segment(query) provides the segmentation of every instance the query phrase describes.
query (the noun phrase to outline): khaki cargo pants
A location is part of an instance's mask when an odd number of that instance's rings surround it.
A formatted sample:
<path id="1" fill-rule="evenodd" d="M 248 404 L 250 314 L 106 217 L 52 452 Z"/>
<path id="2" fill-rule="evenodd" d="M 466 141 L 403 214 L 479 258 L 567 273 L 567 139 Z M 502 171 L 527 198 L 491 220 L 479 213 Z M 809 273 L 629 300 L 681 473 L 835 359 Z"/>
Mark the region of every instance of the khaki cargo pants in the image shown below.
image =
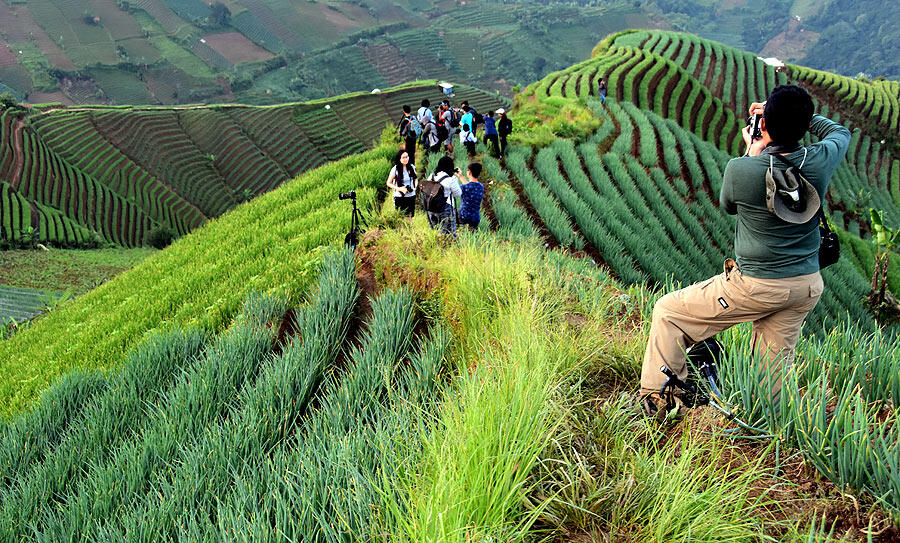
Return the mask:
<path id="1" fill-rule="evenodd" d="M 684 380 L 687 376 L 685 349 L 739 323 L 752 322 L 752 346 L 756 353 L 766 355 L 775 382 L 772 394 L 777 394 L 781 387 L 781 372 L 784 365 L 792 362 L 802 323 L 818 302 L 824 287 L 820 273 L 780 279 L 762 279 L 745 276 L 738 269 L 733 260 L 727 259 L 722 274 L 663 296 L 654 307 L 649 339 L 644 358 L 641 377 L 641 395 L 658 392 L 668 378 L 659 370 L 663 364 Z"/>

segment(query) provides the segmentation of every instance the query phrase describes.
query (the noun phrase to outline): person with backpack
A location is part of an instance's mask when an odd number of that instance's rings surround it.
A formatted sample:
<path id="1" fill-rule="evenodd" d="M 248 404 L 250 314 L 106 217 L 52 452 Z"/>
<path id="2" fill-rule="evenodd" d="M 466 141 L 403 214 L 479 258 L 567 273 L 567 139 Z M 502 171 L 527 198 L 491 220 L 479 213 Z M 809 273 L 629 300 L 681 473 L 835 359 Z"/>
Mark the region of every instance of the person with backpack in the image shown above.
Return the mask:
<path id="1" fill-rule="evenodd" d="M 426 117 L 426 122 L 423 127 L 422 138 L 423 144 L 427 152 L 433 153 L 439 150 L 441 141 L 436 123 L 432 117 Z"/>
<path id="2" fill-rule="evenodd" d="M 507 147 L 507 138 L 512 130 L 512 121 L 507 117 L 505 109 L 499 108 L 497 111 L 501 118 L 497 121 L 497 129 L 500 146 L 499 147 L 499 155 L 502 159 L 506 151 Z"/>
<path id="3" fill-rule="evenodd" d="M 476 152 L 477 139 L 473 131 L 470 130 L 470 126 L 468 124 L 464 123 L 460 132 L 460 140 L 466 149 L 467 153 L 469 157 L 474 157 Z"/>
<path id="4" fill-rule="evenodd" d="M 605 104 L 605 99 L 607 92 L 607 85 L 605 79 L 601 78 L 598 84 L 598 93 L 600 97 L 601 104 Z"/>
<path id="5" fill-rule="evenodd" d="M 468 165 L 466 176 L 461 182 L 461 201 L 458 224 L 468 225 L 473 230 L 477 230 L 481 220 L 480 209 L 484 194 L 484 186 L 478 179 L 482 170 L 482 164 L 474 162 Z"/>
<path id="6" fill-rule="evenodd" d="M 428 119 L 434 119 L 434 116 L 430 108 L 430 101 L 427 99 L 423 99 L 421 102 L 421 107 L 417 111 L 416 117 L 420 124 L 424 127 Z"/>
<path id="7" fill-rule="evenodd" d="M 454 126 L 454 120 L 455 118 L 452 107 L 448 101 L 443 101 L 439 117 L 447 133 L 444 144 L 445 150 L 452 155 L 454 148 L 453 141 L 456 131 L 457 126 Z"/>
<path id="8" fill-rule="evenodd" d="M 484 140 L 487 145 L 488 141 L 491 145 L 491 154 L 494 158 L 499 157 L 499 148 L 498 133 L 493 111 L 489 111 L 484 118 Z"/>
<path id="9" fill-rule="evenodd" d="M 395 157 L 394 164 L 390 172 L 386 183 L 387 187 L 393 190 L 395 208 L 403 212 L 406 216 L 410 217 L 414 216 L 416 196 L 416 170 L 408 151 L 404 150 L 399 150 Z"/>
<path id="10" fill-rule="evenodd" d="M 410 105 L 403 105 L 403 116 L 398 125 L 398 136 L 404 143 L 404 148 L 409 154 L 409 162 L 415 164 L 415 156 L 416 142 L 421 132 L 421 126 L 416 119 L 412 117 Z"/>
<path id="11" fill-rule="evenodd" d="M 770 394 L 764 401 L 779 405 L 783 374 L 792 362 L 803 322 L 822 296 L 824 285 L 820 270 L 820 210 L 832 177 L 848 150 L 852 135 L 846 127 L 815 113 L 813 100 L 804 88 L 788 85 L 775 87 L 764 103 L 751 103 L 750 116 L 761 115 L 758 134 L 754 134 L 749 125 L 741 132 L 748 149 L 744 156 L 731 159 L 724 169 L 719 205 L 726 213 L 737 216 L 734 243 L 736 260 L 726 259 L 721 274 L 663 296 L 655 304 L 641 373 L 640 402 L 644 413 L 661 417 L 676 405 L 675 398 L 684 391 L 664 391 L 668 371 L 683 382 L 688 376 L 685 355 L 687 348 L 739 323 L 752 322 L 751 349 L 761 358 L 759 371 Z M 804 147 L 802 140 L 809 131 L 815 143 Z"/>
<path id="12" fill-rule="evenodd" d="M 455 198 L 461 197 L 462 193 L 456 174 L 460 171 L 454 165 L 453 158 L 445 155 L 439 159 L 435 172 L 420 183 L 420 192 L 422 196 L 422 202 L 431 228 L 439 227 L 444 234 L 456 236 L 456 225 Z"/>

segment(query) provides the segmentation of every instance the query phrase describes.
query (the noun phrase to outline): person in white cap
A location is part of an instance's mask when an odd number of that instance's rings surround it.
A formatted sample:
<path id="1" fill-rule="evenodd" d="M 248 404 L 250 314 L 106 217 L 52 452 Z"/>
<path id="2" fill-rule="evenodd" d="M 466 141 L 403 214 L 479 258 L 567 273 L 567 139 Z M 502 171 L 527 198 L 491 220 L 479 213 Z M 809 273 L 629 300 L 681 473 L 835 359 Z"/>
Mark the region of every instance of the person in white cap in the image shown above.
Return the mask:
<path id="1" fill-rule="evenodd" d="M 772 91 L 766 102 L 751 104 L 750 115 L 760 115 L 758 139 L 753 137 L 749 125 L 743 132 L 748 154 L 729 161 L 724 173 L 719 205 L 728 213 L 737 215 L 735 238 L 736 260 L 726 259 L 722 274 L 663 296 L 655 305 L 641 376 L 641 404 L 646 414 L 659 414 L 673 406 L 677 391 L 665 392 L 667 380 L 666 369 L 684 382 L 687 378 L 685 350 L 739 323 L 752 322 L 751 348 L 765 360 L 773 402 L 777 401 L 780 393 L 784 366 L 791 364 L 802 325 L 807 315 L 816 305 L 824 289 L 819 262 L 819 210 L 832 176 L 848 150 L 851 134 L 844 126 L 813 113 L 813 101 L 805 90 L 796 86 L 779 86 Z M 799 143 L 808 130 L 820 141 L 807 147 Z M 787 175 L 787 162 L 793 162 L 803 175 Z"/>
<path id="2" fill-rule="evenodd" d="M 500 108 L 495 112 L 500 115 L 500 119 L 497 122 L 497 128 L 500 146 L 499 147 L 499 156 L 503 157 L 506 151 L 507 145 L 507 138 L 512 130 L 512 121 L 507 116 L 504 108 Z"/>

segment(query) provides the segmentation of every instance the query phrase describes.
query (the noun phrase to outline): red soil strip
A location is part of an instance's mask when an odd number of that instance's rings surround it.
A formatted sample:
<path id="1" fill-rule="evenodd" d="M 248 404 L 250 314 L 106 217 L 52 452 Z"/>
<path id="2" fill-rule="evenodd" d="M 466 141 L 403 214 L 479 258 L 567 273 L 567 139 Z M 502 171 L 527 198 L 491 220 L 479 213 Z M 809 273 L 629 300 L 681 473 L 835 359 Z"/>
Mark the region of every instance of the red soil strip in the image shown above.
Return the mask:
<path id="1" fill-rule="evenodd" d="M 647 103 L 649 111 L 654 111 L 654 104 L 655 100 L 653 99 L 655 94 L 658 90 L 658 86 L 663 77 L 668 73 L 669 64 L 663 62 L 661 67 L 649 82 L 648 89 Z M 664 96 L 664 104 L 665 102 L 665 94 Z"/>
<path id="2" fill-rule="evenodd" d="M 680 124 L 681 126 L 681 120 L 683 116 L 684 110 L 688 96 L 689 96 L 692 84 L 686 84 L 682 89 L 680 94 L 677 98 L 675 106 L 675 115 L 668 117 Z"/>
<path id="3" fill-rule="evenodd" d="M 228 33 L 211 34 L 202 37 L 209 46 L 224 57 L 234 65 L 244 62 L 264 61 L 274 57 L 274 54 L 257 45 L 238 32 L 226 32 Z"/>
<path id="4" fill-rule="evenodd" d="M 11 186 L 17 190 L 22 177 L 25 157 L 24 154 L 23 131 L 26 124 L 20 118 L 16 118 L 14 122 L 13 135 L 13 143 L 15 160 L 10 181 Z"/>
<path id="5" fill-rule="evenodd" d="M 672 118 L 673 109 L 672 98 L 672 94 L 680 78 L 676 70 L 676 75 L 669 78 L 663 91 L 663 110 L 661 114 L 664 118 Z"/>
<path id="6" fill-rule="evenodd" d="M 527 196 L 521 184 L 513 173 L 509 171 L 509 183 L 515 192 L 517 197 L 518 202 L 529 217 L 538 230 L 547 247 L 553 249 L 559 249 L 561 246 L 546 226 L 536 209 L 533 206 Z"/>

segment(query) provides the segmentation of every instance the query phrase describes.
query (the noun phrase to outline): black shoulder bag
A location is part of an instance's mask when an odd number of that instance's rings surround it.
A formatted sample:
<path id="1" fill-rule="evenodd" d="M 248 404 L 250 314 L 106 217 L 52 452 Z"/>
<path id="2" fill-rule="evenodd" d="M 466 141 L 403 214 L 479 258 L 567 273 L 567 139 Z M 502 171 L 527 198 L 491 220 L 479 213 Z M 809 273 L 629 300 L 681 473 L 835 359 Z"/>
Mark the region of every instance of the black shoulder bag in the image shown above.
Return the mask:
<path id="1" fill-rule="evenodd" d="M 829 226 L 826 218 L 824 214 L 823 206 L 820 206 L 818 211 L 819 223 L 819 231 L 821 240 L 819 250 L 819 261 L 820 269 L 823 269 L 837 262 L 840 256 L 840 245 L 838 236 Z M 775 153 L 774 156 L 788 165 L 795 170 L 795 173 L 805 180 L 802 170 L 791 161 L 782 155 Z"/>

